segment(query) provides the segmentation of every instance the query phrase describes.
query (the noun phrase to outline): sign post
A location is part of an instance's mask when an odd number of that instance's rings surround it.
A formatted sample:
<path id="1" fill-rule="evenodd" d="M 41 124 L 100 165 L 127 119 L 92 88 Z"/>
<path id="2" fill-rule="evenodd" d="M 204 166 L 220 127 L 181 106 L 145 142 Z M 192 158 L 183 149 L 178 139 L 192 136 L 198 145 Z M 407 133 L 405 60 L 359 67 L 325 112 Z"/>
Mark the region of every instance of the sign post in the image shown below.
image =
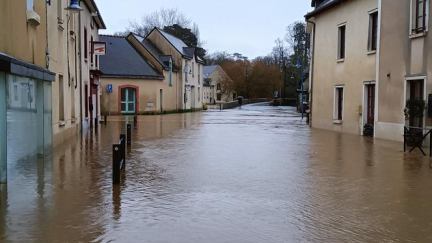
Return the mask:
<path id="1" fill-rule="evenodd" d="M 107 86 L 108 100 L 108 105 L 109 117 L 110 115 L 110 102 L 111 104 L 110 100 L 112 91 L 113 93 L 113 88 L 112 84 L 108 84 Z"/>

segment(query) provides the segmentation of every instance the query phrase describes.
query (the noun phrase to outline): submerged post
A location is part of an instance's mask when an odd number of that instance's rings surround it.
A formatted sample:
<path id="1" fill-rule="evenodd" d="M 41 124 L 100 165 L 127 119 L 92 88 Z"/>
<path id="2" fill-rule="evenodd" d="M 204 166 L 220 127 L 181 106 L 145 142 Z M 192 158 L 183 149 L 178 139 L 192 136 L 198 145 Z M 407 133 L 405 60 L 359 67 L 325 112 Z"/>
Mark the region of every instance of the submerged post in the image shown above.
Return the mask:
<path id="1" fill-rule="evenodd" d="M 105 114 L 104 119 L 104 124 L 107 125 L 107 116 Z"/>
<path id="2" fill-rule="evenodd" d="M 134 123 L 136 126 L 137 122 L 137 115 L 135 113 L 134 118 Z"/>
<path id="3" fill-rule="evenodd" d="M 125 134 L 121 134 L 120 137 L 120 151 L 121 155 L 120 160 L 123 160 L 123 165 L 127 164 L 126 163 L 126 136 Z"/>
<path id="4" fill-rule="evenodd" d="M 130 146 L 131 144 L 131 139 L 132 141 L 131 134 L 131 124 L 127 124 L 127 145 Z"/>
<path id="5" fill-rule="evenodd" d="M 430 143 L 429 145 L 430 149 L 430 158 L 432 158 L 432 130 L 429 131 Z"/>
<path id="6" fill-rule="evenodd" d="M 120 146 L 122 146 L 118 144 L 114 144 L 116 145 L 113 145 L 113 156 L 112 160 L 113 174 L 112 178 L 113 180 L 113 184 L 119 184 L 120 182 L 120 169 L 121 155 L 120 157 L 121 151 Z"/>
<path id="7" fill-rule="evenodd" d="M 404 133 L 403 138 L 404 136 L 403 140 L 404 146 L 404 152 L 406 152 L 406 127 L 404 127 Z"/>

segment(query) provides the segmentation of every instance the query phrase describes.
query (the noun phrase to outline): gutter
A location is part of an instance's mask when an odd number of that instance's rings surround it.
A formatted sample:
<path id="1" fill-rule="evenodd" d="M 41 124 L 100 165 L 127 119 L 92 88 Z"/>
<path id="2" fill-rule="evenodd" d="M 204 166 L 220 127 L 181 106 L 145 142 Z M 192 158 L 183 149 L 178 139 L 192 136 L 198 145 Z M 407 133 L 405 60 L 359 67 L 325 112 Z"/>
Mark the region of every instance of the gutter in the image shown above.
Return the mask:
<path id="1" fill-rule="evenodd" d="M 343 3 L 349 1 L 347 0 L 334 0 L 334 1 L 321 7 L 316 8 L 315 10 L 309 13 L 308 13 L 304 16 L 306 19 L 307 20 L 320 14 Z"/>
<path id="2" fill-rule="evenodd" d="M 314 69 L 315 51 L 315 47 L 316 29 L 316 25 L 315 23 L 308 20 L 305 20 L 309 23 L 313 25 L 313 41 L 311 62 L 310 64 L 309 79 L 310 83 L 309 88 L 309 94 L 310 92 L 309 99 L 309 126 L 312 127 L 312 120 L 313 100 L 313 87 Z"/>

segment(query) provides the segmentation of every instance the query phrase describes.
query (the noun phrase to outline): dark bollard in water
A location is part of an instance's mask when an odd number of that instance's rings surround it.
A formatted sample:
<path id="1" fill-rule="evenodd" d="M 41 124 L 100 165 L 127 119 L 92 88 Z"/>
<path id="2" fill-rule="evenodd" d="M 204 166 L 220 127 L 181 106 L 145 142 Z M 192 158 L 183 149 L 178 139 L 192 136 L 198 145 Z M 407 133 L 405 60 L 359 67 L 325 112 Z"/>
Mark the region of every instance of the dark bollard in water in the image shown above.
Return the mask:
<path id="1" fill-rule="evenodd" d="M 117 144 L 116 143 L 113 147 L 112 163 L 113 171 L 112 180 L 113 178 L 113 184 L 119 184 L 120 182 L 120 173 L 121 167 L 120 169 L 121 155 L 121 145 Z"/>
<path id="2" fill-rule="evenodd" d="M 105 114 L 104 119 L 104 124 L 107 125 L 107 116 Z"/>

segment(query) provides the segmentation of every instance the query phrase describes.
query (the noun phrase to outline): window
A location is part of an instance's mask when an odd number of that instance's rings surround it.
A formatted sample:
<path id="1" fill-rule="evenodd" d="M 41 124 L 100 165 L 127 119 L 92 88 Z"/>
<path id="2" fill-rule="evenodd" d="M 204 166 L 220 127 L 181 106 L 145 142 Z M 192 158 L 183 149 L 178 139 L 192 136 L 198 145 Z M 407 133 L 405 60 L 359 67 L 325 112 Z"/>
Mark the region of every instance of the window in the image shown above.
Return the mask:
<path id="1" fill-rule="evenodd" d="M 88 57 L 88 44 L 87 40 L 88 40 L 87 32 L 87 28 L 84 28 L 84 42 L 83 40 L 84 44 L 84 59 L 87 59 Z"/>
<path id="2" fill-rule="evenodd" d="M 221 99 L 221 93 L 218 93 L 217 96 L 217 100 L 220 101 Z"/>
<path id="3" fill-rule="evenodd" d="M 91 60 L 91 64 L 93 64 L 94 60 L 94 56 L 93 43 L 93 36 L 91 36 L 91 43 L 90 41 L 91 49 L 91 54 L 90 52 L 91 58 L 90 56 Z"/>
<path id="4" fill-rule="evenodd" d="M 18 85 L 14 85 L 14 97 L 15 101 L 18 101 Z"/>
<path id="5" fill-rule="evenodd" d="M 413 33 L 421 33 L 425 31 L 426 30 L 427 20 L 427 0 L 414 0 L 415 6 L 413 6 L 414 15 L 413 22 L 414 20 L 413 29 Z"/>
<path id="6" fill-rule="evenodd" d="M 34 0 L 27 0 L 27 10 L 32 10 L 33 12 L 34 8 Z"/>
<path id="7" fill-rule="evenodd" d="M 219 82 L 217 85 L 217 90 L 221 90 L 221 84 Z"/>
<path id="8" fill-rule="evenodd" d="M 369 14 L 369 36 L 368 47 L 368 51 L 375 51 L 377 50 L 378 32 L 378 12 L 374 12 Z"/>
<path id="9" fill-rule="evenodd" d="M 201 80 L 199 79 L 201 78 L 200 73 L 201 69 L 200 71 L 200 66 L 198 63 L 198 83 L 199 85 Z"/>
<path id="10" fill-rule="evenodd" d="M 335 87 L 335 91 L 334 108 L 334 120 L 338 120 L 341 121 L 343 120 L 343 116 L 344 92 L 344 87 L 342 87 L 338 86 L 340 87 Z"/>
<path id="11" fill-rule="evenodd" d="M 338 27 L 338 60 L 346 59 L 345 58 L 346 50 L 346 25 L 343 25 Z"/>
<path id="12" fill-rule="evenodd" d="M 63 75 L 59 75 L 59 119 L 60 121 L 64 121 L 65 120 L 64 111 L 64 80 Z"/>
<path id="13" fill-rule="evenodd" d="M 61 1 L 57 1 L 57 16 L 58 22 L 59 24 L 63 24 L 63 1 L 59 0 Z"/>
<path id="14" fill-rule="evenodd" d="M 200 87 L 198 87 L 198 101 L 200 101 L 201 94 L 200 89 Z"/>
<path id="15" fill-rule="evenodd" d="M 185 69 L 184 71 L 185 75 L 185 79 L 187 83 L 188 81 L 188 71 L 189 65 L 187 60 L 185 60 Z"/>

